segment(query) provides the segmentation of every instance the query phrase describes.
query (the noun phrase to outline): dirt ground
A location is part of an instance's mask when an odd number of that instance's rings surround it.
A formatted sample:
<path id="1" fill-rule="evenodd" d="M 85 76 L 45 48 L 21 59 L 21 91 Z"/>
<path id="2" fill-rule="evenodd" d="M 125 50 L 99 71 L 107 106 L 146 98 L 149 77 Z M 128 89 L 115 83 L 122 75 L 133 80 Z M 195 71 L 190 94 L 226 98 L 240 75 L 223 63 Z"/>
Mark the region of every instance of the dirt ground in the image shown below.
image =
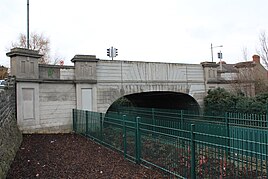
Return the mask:
<path id="1" fill-rule="evenodd" d="M 95 179 L 99 178 L 108 179 L 139 179 L 148 178 L 152 179 L 165 178 L 161 172 L 141 166 L 124 159 L 121 154 L 106 148 L 82 136 L 75 134 L 47 134 L 45 135 L 37 134 L 31 135 L 24 135 L 22 144 L 9 171 L 7 178 L 12 179 L 50 178 L 65 179 Z"/>

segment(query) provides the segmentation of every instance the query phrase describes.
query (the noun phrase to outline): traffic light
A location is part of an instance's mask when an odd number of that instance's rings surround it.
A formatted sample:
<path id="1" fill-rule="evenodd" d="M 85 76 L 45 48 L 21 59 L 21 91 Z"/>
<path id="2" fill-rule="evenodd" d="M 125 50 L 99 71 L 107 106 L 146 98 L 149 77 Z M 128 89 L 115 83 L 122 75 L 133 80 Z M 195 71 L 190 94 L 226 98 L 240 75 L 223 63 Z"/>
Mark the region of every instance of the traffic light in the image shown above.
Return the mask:
<path id="1" fill-rule="evenodd" d="M 111 48 L 107 49 L 107 56 L 111 57 L 113 61 L 114 56 L 115 57 L 118 56 L 118 49 L 117 49 L 112 46 Z"/>
<path id="2" fill-rule="evenodd" d="M 107 56 L 111 57 L 110 56 L 110 49 L 107 49 Z"/>
<path id="3" fill-rule="evenodd" d="M 115 56 L 118 56 L 118 49 L 115 48 Z"/>
<path id="4" fill-rule="evenodd" d="M 222 59 L 222 52 L 219 52 L 218 54 L 218 58 L 221 59 Z"/>

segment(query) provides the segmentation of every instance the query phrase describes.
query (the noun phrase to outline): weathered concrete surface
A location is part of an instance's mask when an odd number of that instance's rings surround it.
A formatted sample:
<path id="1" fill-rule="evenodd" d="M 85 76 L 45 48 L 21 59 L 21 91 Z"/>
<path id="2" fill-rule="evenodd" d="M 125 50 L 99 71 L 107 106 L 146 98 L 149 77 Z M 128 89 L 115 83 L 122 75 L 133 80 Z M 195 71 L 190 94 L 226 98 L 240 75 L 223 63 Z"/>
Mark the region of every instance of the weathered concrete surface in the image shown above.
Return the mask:
<path id="1" fill-rule="evenodd" d="M 201 107 L 203 104 L 203 98 L 206 94 L 204 80 L 204 74 L 202 65 L 198 64 L 185 64 L 165 63 L 141 62 L 119 61 L 114 61 L 100 60 L 97 64 L 97 100 L 98 112 L 105 112 L 113 102 L 122 96 L 135 93 L 159 91 L 166 91 L 182 93 L 192 96 L 198 103 Z"/>
<path id="2" fill-rule="evenodd" d="M 17 86 L 17 92 L 18 96 L 24 96 L 27 94 L 28 96 L 18 102 L 18 120 L 19 128 L 25 133 L 67 133 L 72 131 L 72 109 L 76 108 L 76 90 L 74 84 L 54 83 L 19 83 Z M 27 115 L 23 114 L 27 112 Z"/>
<path id="3" fill-rule="evenodd" d="M 150 62 L 98 60 L 95 55 L 75 55 L 72 61 L 75 65 L 73 66 L 38 65 L 38 55 L 35 51 L 15 48 L 6 54 L 11 57 L 11 75 L 19 76 L 17 83 L 17 117 L 19 128 L 25 133 L 34 133 L 38 132 L 43 133 L 68 132 L 72 130 L 72 108 L 90 110 L 101 112 L 106 112 L 112 103 L 122 96 L 136 93 L 149 92 L 159 92 L 157 91 L 182 93 L 184 95 L 188 95 L 195 99 L 198 104 L 202 107 L 203 103 L 203 98 L 206 92 L 203 67 L 199 64 L 183 64 Z M 29 77 L 30 73 L 34 75 L 34 79 Z"/>

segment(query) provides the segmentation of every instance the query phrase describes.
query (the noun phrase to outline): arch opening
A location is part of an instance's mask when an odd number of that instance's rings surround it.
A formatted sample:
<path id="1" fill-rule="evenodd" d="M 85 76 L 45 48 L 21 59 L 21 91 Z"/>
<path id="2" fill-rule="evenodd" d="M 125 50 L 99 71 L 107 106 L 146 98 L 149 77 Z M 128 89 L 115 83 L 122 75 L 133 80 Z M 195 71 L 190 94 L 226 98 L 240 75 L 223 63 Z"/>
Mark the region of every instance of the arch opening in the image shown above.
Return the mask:
<path id="1" fill-rule="evenodd" d="M 160 91 L 162 92 L 159 91 L 155 92 L 148 92 L 136 93 L 124 96 L 118 99 L 111 105 L 107 111 L 108 112 L 121 112 L 119 111 L 124 107 L 130 107 L 149 108 L 169 109 L 176 110 L 185 110 L 194 111 L 199 113 L 200 109 L 200 107 L 196 100 L 191 96 L 187 94 L 183 93 L 176 92 Z"/>

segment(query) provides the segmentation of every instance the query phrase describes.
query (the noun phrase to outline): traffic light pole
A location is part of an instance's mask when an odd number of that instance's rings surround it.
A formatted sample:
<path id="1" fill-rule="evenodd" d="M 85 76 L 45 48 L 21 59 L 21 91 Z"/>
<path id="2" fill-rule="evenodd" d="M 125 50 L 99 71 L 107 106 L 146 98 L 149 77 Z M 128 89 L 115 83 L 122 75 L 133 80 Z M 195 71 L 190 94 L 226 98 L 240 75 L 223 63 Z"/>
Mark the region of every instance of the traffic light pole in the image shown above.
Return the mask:
<path id="1" fill-rule="evenodd" d="M 115 57 L 118 56 L 118 49 L 117 49 L 112 46 L 111 48 L 107 49 L 107 56 L 111 57 L 113 61 L 114 56 Z"/>
<path id="2" fill-rule="evenodd" d="M 112 61 L 114 56 L 113 52 L 114 50 L 113 51 L 113 46 L 111 47 L 111 51 Z"/>

